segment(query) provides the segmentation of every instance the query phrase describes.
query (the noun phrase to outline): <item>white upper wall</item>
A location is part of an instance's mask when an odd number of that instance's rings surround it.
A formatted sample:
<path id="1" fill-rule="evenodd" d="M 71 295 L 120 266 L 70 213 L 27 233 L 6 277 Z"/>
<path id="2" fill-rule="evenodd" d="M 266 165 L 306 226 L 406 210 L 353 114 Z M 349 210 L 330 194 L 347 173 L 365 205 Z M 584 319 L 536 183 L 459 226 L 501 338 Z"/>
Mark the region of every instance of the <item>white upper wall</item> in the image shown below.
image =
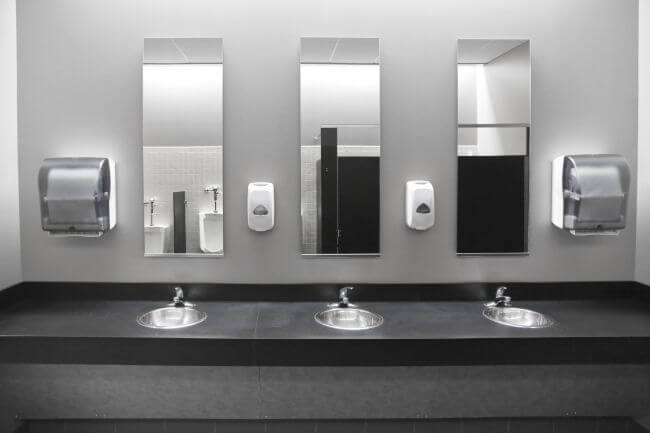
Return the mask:
<path id="1" fill-rule="evenodd" d="M 484 64 L 458 64 L 458 112 L 459 124 L 528 124 L 530 120 L 530 43 L 516 42 L 521 44 L 504 53 L 489 56 L 489 62 Z M 527 151 L 527 131 L 524 127 L 514 128 L 459 128 L 459 155 L 525 155 Z M 467 50 L 468 48 L 459 44 L 459 50 Z M 459 51 L 459 57 L 468 57 Z"/>
<path id="2" fill-rule="evenodd" d="M 0 159 L 0 202 L 2 209 L 0 216 L 0 290 L 17 283 L 22 280 L 20 244 L 20 231 L 18 189 L 17 122 L 16 21 L 16 7 L 15 0 L 0 0 L 0 96 L 0 151 L 2 155 Z"/>
<path id="3" fill-rule="evenodd" d="M 457 72 L 458 76 L 458 124 L 474 124 L 478 123 L 478 93 L 477 86 L 479 73 L 483 73 L 483 64 L 458 64 Z"/>
<path id="4" fill-rule="evenodd" d="M 637 2 L 616 0 L 407 0 L 397 3 L 393 0 L 287 0 L 244 2 L 237 0 L 179 2 L 175 0 L 22 0 L 18 2 L 19 77 L 19 142 L 23 263 L 25 280 L 252 282 L 418 282 L 620 280 L 634 276 L 636 188 L 631 189 L 629 227 L 619 236 L 577 238 L 551 227 L 551 161 L 560 154 L 597 152 L 620 153 L 630 161 L 636 179 L 637 105 Z M 143 258 L 142 214 L 142 46 L 144 37 L 198 37 L 222 37 L 224 42 L 224 224 L 226 255 L 224 259 Z M 381 37 L 381 258 L 301 258 L 299 76 L 300 38 L 313 35 L 340 37 Z M 531 40 L 532 58 L 532 116 L 530 172 L 530 255 L 523 257 L 456 257 L 457 132 L 456 87 L 456 50 L 458 38 L 506 38 Z M 40 229 L 36 174 L 44 156 L 105 155 L 117 160 L 118 222 L 116 230 L 99 239 L 62 239 L 49 237 Z M 404 225 L 404 182 L 413 179 L 430 179 L 436 188 L 436 227 L 426 232 L 413 232 Z M 276 189 L 276 228 L 263 234 L 248 230 L 246 220 L 246 184 L 259 180 L 274 182 Z"/>
<path id="5" fill-rule="evenodd" d="M 638 111 L 638 205 L 636 252 L 636 272 L 635 279 L 646 284 L 650 284 L 650 154 L 650 0 L 639 0 L 639 57 L 638 82 L 639 88 Z"/>
<path id="6" fill-rule="evenodd" d="M 300 102 L 302 134 L 302 145 L 309 145 L 319 144 L 316 138 L 320 136 L 321 125 L 380 125 L 380 65 L 328 64 L 300 64 Z M 360 137 L 365 144 L 377 145 L 376 128 L 364 128 L 358 131 L 362 136 L 369 134 L 367 140 Z"/>
<path id="7" fill-rule="evenodd" d="M 222 146 L 222 132 L 223 64 L 144 64 L 143 69 L 143 141 L 145 146 Z"/>
<path id="8" fill-rule="evenodd" d="M 530 123 L 530 43 L 524 43 L 497 57 L 487 64 L 458 64 L 458 119 L 460 124 Z"/>
<path id="9" fill-rule="evenodd" d="M 530 43 L 524 43 L 484 65 L 479 65 L 477 76 L 478 111 L 477 115 L 478 123 L 530 123 L 530 75 L 531 71 L 530 58 Z"/>

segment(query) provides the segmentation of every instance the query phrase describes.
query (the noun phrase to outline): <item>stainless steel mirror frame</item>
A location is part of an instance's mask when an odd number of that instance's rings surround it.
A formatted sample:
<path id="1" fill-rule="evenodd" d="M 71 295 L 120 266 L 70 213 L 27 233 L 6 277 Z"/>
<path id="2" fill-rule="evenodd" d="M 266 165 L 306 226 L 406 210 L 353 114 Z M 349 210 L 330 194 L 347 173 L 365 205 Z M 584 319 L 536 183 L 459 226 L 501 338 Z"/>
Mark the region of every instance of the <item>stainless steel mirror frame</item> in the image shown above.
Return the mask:
<path id="1" fill-rule="evenodd" d="M 381 239 L 379 239 L 380 250 L 376 253 L 342 253 L 338 254 L 316 253 L 303 253 L 303 236 L 301 232 L 301 240 L 300 244 L 301 256 L 304 258 L 343 258 L 366 257 L 381 257 Z M 321 37 L 329 39 L 373 39 L 377 41 L 379 55 L 377 61 L 380 71 L 379 84 L 381 85 L 381 38 L 377 37 L 353 37 L 349 38 L 339 37 Z M 381 86 L 379 88 L 379 109 L 380 139 L 379 144 L 381 148 L 381 126 L 382 122 L 381 99 Z M 302 191 L 302 157 L 300 157 L 301 168 L 299 181 L 301 193 L 300 201 L 301 207 L 303 202 Z M 300 135 L 302 137 L 302 105 L 299 97 Z M 382 159 L 380 153 L 379 166 L 379 187 L 381 192 L 381 173 Z M 302 53 L 299 53 L 299 60 L 298 65 L 300 69 Z M 378 216 L 380 230 L 381 228 L 381 211 Z M 300 226 L 302 232 L 302 224 L 303 226 L 301 215 L 299 214 L 301 223 Z M 313 37 L 302 37 L 301 40 L 308 39 Z M 299 144 L 299 151 L 302 147 L 302 141 Z M 302 79 L 300 72 L 299 73 L 299 80 Z M 380 195 L 380 208 L 381 206 L 381 194 Z M 300 89 L 300 80 L 299 87 Z"/>
<path id="2" fill-rule="evenodd" d="M 207 64 L 218 63 L 223 64 L 224 60 L 223 47 L 223 38 L 217 37 L 201 37 L 197 38 L 191 37 L 145 37 L 143 41 L 142 68 L 145 64 L 154 63 L 166 64 L 168 62 L 151 62 L 147 60 L 146 55 L 145 47 L 147 40 L 151 41 L 167 39 L 213 39 L 219 41 L 219 46 L 221 51 L 217 54 L 217 60 L 201 61 L 195 63 L 199 64 L 203 63 Z M 144 254 L 144 258 L 221 258 L 225 256 L 225 224 L 225 213 L 222 225 L 222 238 L 223 248 L 221 253 L 180 253 Z M 223 152 L 222 154 L 222 194 L 224 189 L 225 179 L 223 176 Z M 222 90 L 222 99 L 221 103 L 222 109 L 222 119 L 223 117 L 223 75 L 221 84 Z M 143 232 L 143 249 L 145 248 L 144 231 Z M 144 148 L 144 134 L 141 148 Z M 223 138 L 223 129 L 221 134 Z M 222 198 L 222 207 L 223 205 L 223 196 Z M 222 208 L 222 213 L 225 211 Z M 179 62 L 178 64 L 183 64 Z"/>
<path id="3" fill-rule="evenodd" d="M 528 102 L 529 108 L 529 122 L 526 124 L 502 124 L 502 126 L 527 126 L 528 130 L 528 140 L 526 154 L 529 160 L 531 151 L 530 140 L 530 129 L 532 125 L 532 57 L 531 40 L 528 38 L 458 38 L 457 43 L 463 40 L 479 40 L 508 41 L 521 40 L 528 44 L 529 72 Z M 469 257 L 474 256 L 528 256 L 530 253 L 529 244 L 527 240 L 526 244 L 527 250 L 520 252 L 501 252 L 495 253 L 491 252 L 483 253 L 467 253 L 459 252 L 457 247 L 456 255 Z M 526 236 L 529 240 L 530 224 L 530 219 L 529 215 L 530 209 L 530 201 L 529 196 L 530 182 L 529 172 L 525 187 L 526 191 L 526 219 L 525 223 L 526 229 Z M 456 100 L 456 115 L 457 131 L 460 127 L 459 119 L 458 94 L 459 89 L 458 76 L 458 72 L 456 72 L 456 91 L 457 95 Z M 458 68 L 458 56 L 459 48 L 457 45 L 456 68 Z M 459 145 L 457 132 L 456 151 Z"/>

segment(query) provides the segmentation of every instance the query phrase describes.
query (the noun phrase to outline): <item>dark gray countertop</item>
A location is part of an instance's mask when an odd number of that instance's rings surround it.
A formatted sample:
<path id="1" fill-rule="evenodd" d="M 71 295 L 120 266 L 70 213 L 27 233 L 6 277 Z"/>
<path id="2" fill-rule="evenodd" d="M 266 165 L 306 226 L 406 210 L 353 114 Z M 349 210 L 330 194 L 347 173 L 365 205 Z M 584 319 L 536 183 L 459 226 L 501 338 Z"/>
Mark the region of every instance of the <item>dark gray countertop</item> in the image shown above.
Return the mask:
<path id="1" fill-rule="evenodd" d="M 381 327 L 365 331 L 342 331 L 321 326 L 313 320 L 313 314 L 325 308 L 323 303 L 260 303 L 257 307 L 260 313 L 255 336 L 259 339 L 421 339 L 425 340 L 529 338 L 598 337 L 650 337 L 650 307 L 644 302 L 626 301 L 537 301 L 515 302 L 514 306 L 535 310 L 554 318 L 556 325 L 545 329 L 524 329 L 501 326 L 482 317 L 483 302 L 378 302 L 362 303 L 360 307 L 382 315 L 385 320 Z"/>
<path id="2" fill-rule="evenodd" d="M 23 300 L 8 308 L 0 309 L 0 337 L 17 337 L 152 338 L 225 339 L 419 339 L 425 340 L 531 338 L 650 337 L 650 307 L 647 303 L 628 300 L 616 301 L 538 301 L 516 302 L 514 306 L 535 310 L 554 318 L 555 326 L 543 329 L 521 329 L 496 324 L 482 317 L 483 302 L 371 302 L 358 306 L 382 315 L 385 320 L 381 327 L 363 331 L 345 331 L 324 327 L 314 321 L 314 314 L 327 308 L 326 304 L 315 302 L 201 302 L 196 308 L 207 313 L 209 319 L 196 326 L 175 330 L 158 330 L 142 327 L 135 322 L 138 315 L 166 304 L 147 301 L 64 301 Z"/>
<path id="3" fill-rule="evenodd" d="M 556 326 L 545 329 L 519 329 L 498 325 L 482 317 L 482 301 L 403 302 L 360 302 L 359 306 L 382 315 L 385 320 L 381 327 L 365 331 L 342 331 L 319 326 L 312 316 L 327 307 L 323 302 L 200 302 L 198 308 L 209 315 L 206 321 L 193 327 L 177 330 L 155 330 L 139 326 L 135 320 L 139 314 L 164 305 L 160 302 L 128 300 L 27 299 L 0 308 L 0 362 L 124 363 L 132 364 L 323 365 L 417 365 L 439 364 L 625 362 L 650 362 L 650 304 L 640 300 L 624 299 L 541 301 L 515 301 L 516 306 L 533 309 L 554 318 Z"/>
<path id="4" fill-rule="evenodd" d="M 196 326 L 174 330 L 157 330 L 141 326 L 136 322 L 139 315 L 153 309 L 166 306 L 166 303 L 149 301 L 118 301 L 112 300 L 82 301 L 22 300 L 5 310 L 0 310 L 0 336 L 95 338 L 171 338 L 248 339 L 254 338 L 258 312 L 258 305 L 253 303 L 217 302 L 203 302 L 197 308 L 207 313 L 208 317 L 206 321 Z"/>

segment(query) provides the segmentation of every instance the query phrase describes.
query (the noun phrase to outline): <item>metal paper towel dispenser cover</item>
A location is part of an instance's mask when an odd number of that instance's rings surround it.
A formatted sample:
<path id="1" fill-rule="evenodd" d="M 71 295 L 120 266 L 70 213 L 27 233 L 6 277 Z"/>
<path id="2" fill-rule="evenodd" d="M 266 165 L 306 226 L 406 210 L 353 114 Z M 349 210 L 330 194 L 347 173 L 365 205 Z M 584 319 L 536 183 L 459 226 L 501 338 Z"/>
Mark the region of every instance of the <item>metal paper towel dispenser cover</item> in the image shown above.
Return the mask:
<path id="1" fill-rule="evenodd" d="M 575 235 L 586 234 L 616 234 L 626 226 L 627 201 L 630 183 L 630 168 L 622 155 L 600 155 L 567 155 L 556 158 L 553 162 L 552 181 L 552 223 L 559 228 L 569 230 Z"/>
<path id="2" fill-rule="evenodd" d="M 116 212 L 115 163 L 108 158 L 78 157 L 80 158 L 48 158 L 44 160 L 39 172 L 38 178 L 42 229 L 54 235 L 73 236 L 99 236 L 116 226 Z"/>

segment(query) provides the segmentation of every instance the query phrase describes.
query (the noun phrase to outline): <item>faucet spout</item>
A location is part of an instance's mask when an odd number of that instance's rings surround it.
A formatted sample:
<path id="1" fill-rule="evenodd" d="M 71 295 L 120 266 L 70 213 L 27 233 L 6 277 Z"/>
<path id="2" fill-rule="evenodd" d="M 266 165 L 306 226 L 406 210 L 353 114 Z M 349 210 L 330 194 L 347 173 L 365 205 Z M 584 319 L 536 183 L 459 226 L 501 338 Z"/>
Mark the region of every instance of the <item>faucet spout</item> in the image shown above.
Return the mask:
<path id="1" fill-rule="evenodd" d="M 174 290 L 174 296 L 172 302 L 168 305 L 170 306 L 182 308 L 192 308 L 197 305 L 186 301 L 185 302 L 184 291 L 180 286 L 176 286 L 173 290 Z"/>
<path id="2" fill-rule="evenodd" d="M 156 198 L 152 197 L 148 199 L 150 200 L 145 201 L 143 205 L 149 205 L 150 209 L 150 226 L 154 226 L 154 213 Z"/>
<path id="3" fill-rule="evenodd" d="M 350 307 L 354 307 L 354 305 L 349 302 L 348 293 L 350 291 L 356 289 L 352 286 L 348 286 L 341 288 L 339 291 L 339 298 L 338 307 L 345 308 Z"/>
<path id="4" fill-rule="evenodd" d="M 214 212 L 217 213 L 218 209 L 217 204 L 219 195 L 221 194 L 221 190 L 219 185 L 215 185 L 213 186 L 209 186 L 204 189 L 205 192 L 210 192 L 213 194 L 213 198 Z"/>
<path id="5" fill-rule="evenodd" d="M 183 289 L 178 286 L 173 289 L 175 294 L 174 295 L 172 302 L 174 305 L 180 307 L 185 306 L 184 295 Z"/>
<path id="6" fill-rule="evenodd" d="M 497 288 L 494 300 L 485 304 L 486 307 L 509 307 L 512 305 L 511 301 L 511 297 L 505 294 L 507 287 L 501 286 Z"/>

